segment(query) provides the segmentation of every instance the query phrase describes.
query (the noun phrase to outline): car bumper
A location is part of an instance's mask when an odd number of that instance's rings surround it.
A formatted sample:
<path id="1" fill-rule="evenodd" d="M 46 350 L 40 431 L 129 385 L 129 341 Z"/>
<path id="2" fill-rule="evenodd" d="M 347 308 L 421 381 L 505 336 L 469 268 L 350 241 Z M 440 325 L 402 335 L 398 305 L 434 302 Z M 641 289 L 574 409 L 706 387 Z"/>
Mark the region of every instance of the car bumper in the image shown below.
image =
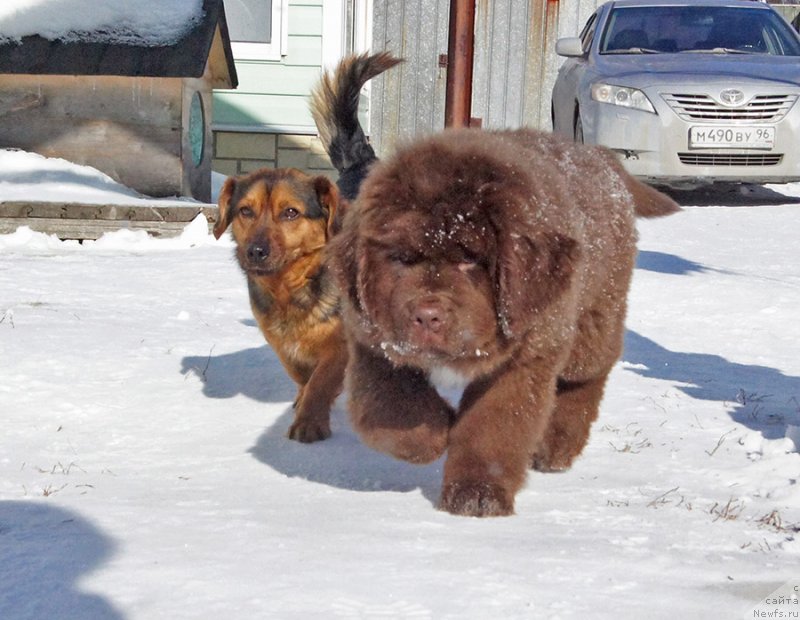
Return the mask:
<path id="1" fill-rule="evenodd" d="M 671 93 L 680 92 L 699 96 L 718 91 L 719 87 L 707 88 L 678 85 L 659 85 L 657 91 L 644 89 L 657 114 L 590 101 L 583 108 L 585 142 L 607 146 L 618 153 L 626 169 L 635 176 L 651 183 L 675 186 L 694 186 L 715 182 L 783 183 L 800 181 L 800 109 L 800 90 L 793 88 L 779 89 L 779 95 L 787 98 L 788 108 L 778 117 L 757 120 L 732 118 L 693 117 L 677 106 Z M 772 146 L 760 148 L 697 148 L 690 144 L 690 129 L 697 126 L 774 130 Z M 767 90 L 771 93 L 776 92 L 772 83 Z"/>

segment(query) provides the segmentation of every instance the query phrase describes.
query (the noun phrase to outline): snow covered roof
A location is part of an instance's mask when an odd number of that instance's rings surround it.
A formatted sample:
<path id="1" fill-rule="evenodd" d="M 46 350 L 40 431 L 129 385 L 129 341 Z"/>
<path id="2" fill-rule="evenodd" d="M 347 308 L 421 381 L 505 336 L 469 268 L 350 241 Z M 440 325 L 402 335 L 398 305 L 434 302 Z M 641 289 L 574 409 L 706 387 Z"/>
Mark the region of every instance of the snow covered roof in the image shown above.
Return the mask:
<path id="1" fill-rule="evenodd" d="M 139 76 L 148 77 L 199 77 L 203 75 L 218 28 L 222 38 L 223 70 L 228 73 L 226 87 L 236 87 L 237 81 L 222 0 L 58 0 L 4 0 L 0 10 L 0 73 L 21 74 Z"/>

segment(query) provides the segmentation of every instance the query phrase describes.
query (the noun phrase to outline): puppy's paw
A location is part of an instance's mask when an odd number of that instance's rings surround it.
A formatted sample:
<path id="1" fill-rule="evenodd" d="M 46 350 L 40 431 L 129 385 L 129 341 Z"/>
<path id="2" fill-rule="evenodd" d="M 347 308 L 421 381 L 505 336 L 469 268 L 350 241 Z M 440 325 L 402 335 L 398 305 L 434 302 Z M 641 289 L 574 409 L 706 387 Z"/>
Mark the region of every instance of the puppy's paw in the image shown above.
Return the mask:
<path id="1" fill-rule="evenodd" d="M 560 473 L 569 470 L 576 456 L 572 451 L 563 451 L 542 446 L 533 456 L 531 460 L 531 466 L 534 470 L 545 473 Z"/>
<path id="2" fill-rule="evenodd" d="M 367 445 L 378 451 L 398 459 L 417 464 L 429 464 L 443 455 L 447 446 L 447 429 L 422 425 L 412 429 L 372 429 L 368 431 L 362 431 L 361 436 Z"/>
<path id="3" fill-rule="evenodd" d="M 494 483 L 482 481 L 477 482 L 465 481 L 449 483 L 443 489 L 439 509 L 456 515 L 480 517 L 501 516 L 507 516 L 514 514 L 514 498 L 506 489 Z"/>
<path id="4" fill-rule="evenodd" d="M 287 434 L 288 438 L 303 443 L 311 443 L 329 438 L 331 436 L 330 423 L 327 421 L 296 419 L 290 427 Z"/>

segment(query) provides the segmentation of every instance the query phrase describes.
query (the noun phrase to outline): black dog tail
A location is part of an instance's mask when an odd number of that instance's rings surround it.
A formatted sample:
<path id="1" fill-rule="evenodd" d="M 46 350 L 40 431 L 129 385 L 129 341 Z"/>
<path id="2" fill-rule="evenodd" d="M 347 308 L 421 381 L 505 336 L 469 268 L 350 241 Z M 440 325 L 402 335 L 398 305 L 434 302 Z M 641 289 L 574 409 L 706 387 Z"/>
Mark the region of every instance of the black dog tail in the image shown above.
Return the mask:
<path id="1" fill-rule="evenodd" d="M 369 80 L 401 62 L 387 51 L 372 55 L 365 54 L 348 56 L 341 61 L 332 73 L 324 73 L 311 95 L 310 109 L 325 149 L 333 165 L 339 173 L 338 185 L 343 197 L 352 200 L 356 195 L 361 182 L 370 166 L 377 158 L 364 133 L 358 118 L 358 106 L 361 87 Z"/>

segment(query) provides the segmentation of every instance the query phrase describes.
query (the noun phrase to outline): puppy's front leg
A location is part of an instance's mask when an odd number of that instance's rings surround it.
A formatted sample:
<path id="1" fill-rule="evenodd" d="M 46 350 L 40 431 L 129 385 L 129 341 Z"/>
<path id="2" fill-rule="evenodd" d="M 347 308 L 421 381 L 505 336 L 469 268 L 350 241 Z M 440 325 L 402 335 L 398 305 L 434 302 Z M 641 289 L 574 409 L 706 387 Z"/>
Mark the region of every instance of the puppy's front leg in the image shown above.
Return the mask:
<path id="1" fill-rule="evenodd" d="M 309 443 L 325 439 L 331 436 L 330 423 L 330 411 L 334 401 L 342 389 L 347 361 L 347 348 L 341 330 L 332 333 L 320 349 L 319 359 L 307 382 L 300 388 L 295 406 L 295 418 L 288 432 L 288 438 L 304 443 Z"/>
<path id="2" fill-rule="evenodd" d="M 554 412 L 540 444 L 533 454 L 532 464 L 535 469 L 546 472 L 566 471 L 583 449 L 588 440 L 590 428 L 597 417 L 607 376 L 606 372 L 600 376 L 589 380 L 576 382 L 559 382 Z"/>
<path id="3" fill-rule="evenodd" d="M 413 463 L 427 463 L 435 460 L 444 453 L 453 412 L 430 385 L 424 374 L 416 369 L 408 367 L 395 367 L 383 356 L 358 343 L 351 347 L 348 375 L 349 406 L 353 425 L 365 443 L 374 449 Z"/>
<path id="4" fill-rule="evenodd" d="M 470 386 L 462 401 L 463 410 L 460 418 L 451 430 L 440 505 L 440 509 L 456 514 L 470 516 L 502 516 L 513 514 L 515 493 L 523 486 L 529 464 L 532 447 L 543 435 L 554 405 L 556 379 L 549 363 L 520 366 L 514 364 L 497 375 Z"/>

